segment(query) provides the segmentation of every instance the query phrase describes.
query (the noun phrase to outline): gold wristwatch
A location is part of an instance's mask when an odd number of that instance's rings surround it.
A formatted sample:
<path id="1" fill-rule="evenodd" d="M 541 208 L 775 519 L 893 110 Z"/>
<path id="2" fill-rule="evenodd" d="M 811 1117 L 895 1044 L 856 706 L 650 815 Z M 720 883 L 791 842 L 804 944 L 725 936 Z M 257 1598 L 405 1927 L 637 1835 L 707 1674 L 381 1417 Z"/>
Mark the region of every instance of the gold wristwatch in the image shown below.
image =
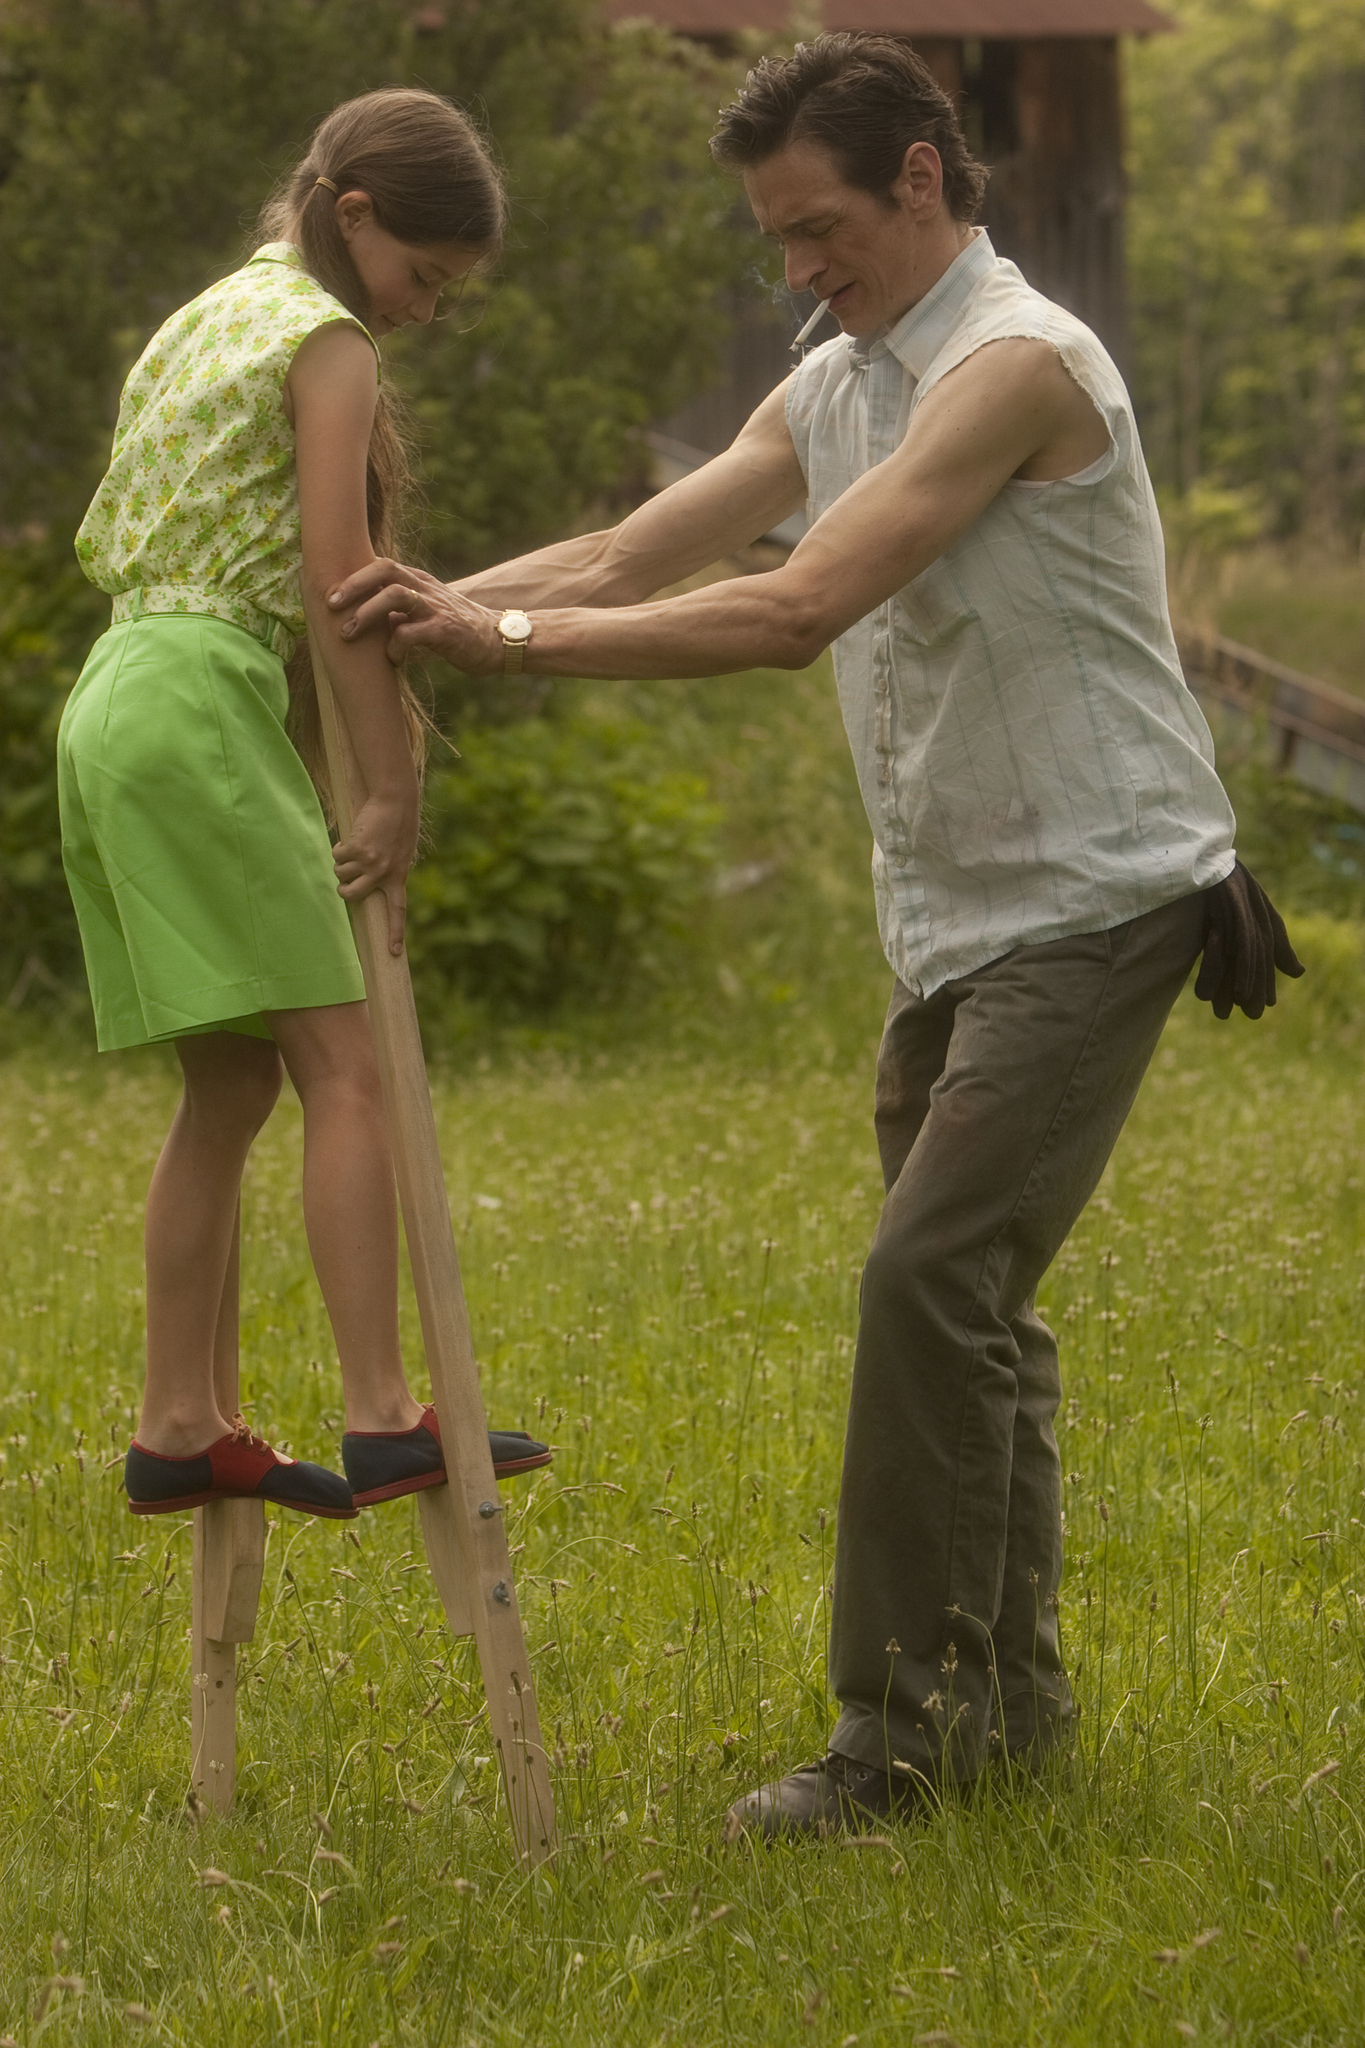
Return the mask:
<path id="1" fill-rule="evenodd" d="M 502 673 L 506 678 L 522 672 L 525 647 L 532 636 L 533 626 L 530 617 L 521 609 L 507 609 L 500 615 L 497 628 L 504 645 L 505 653 Z"/>

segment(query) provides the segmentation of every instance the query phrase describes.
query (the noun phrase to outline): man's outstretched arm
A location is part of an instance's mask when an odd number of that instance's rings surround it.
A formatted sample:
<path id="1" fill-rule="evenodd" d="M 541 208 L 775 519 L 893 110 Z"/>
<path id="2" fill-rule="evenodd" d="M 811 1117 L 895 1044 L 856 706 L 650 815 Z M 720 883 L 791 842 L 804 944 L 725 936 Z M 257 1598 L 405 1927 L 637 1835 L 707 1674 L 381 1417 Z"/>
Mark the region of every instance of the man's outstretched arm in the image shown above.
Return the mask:
<path id="1" fill-rule="evenodd" d="M 383 588 L 399 581 L 430 596 L 448 587 L 488 608 L 520 607 L 617 606 L 638 603 L 759 538 L 805 503 L 805 483 L 785 419 L 785 383 L 761 403 L 729 449 L 644 504 L 620 525 L 551 545 L 445 586 L 438 579 L 392 562 L 380 562 L 346 582 L 338 594 L 340 610 L 365 605 L 362 626 L 373 623 L 377 613 L 364 602 Z"/>
<path id="2" fill-rule="evenodd" d="M 1099 417 L 1049 346 L 1028 340 L 989 343 L 925 398 L 900 449 L 858 481 L 824 514 L 779 571 L 728 580 L 666 601 L 646 605 L 620 594 L 635 582 L 675 580 L 716 557 L 711 542 L 721 525 L 722 509 L 711 495 L 708 551 L 684 531 L 679 508 L 696 502 L 683 496 L 731 458 L 722 458 L 655 500 L 615 532 L 624 537 L 635 524 L 637 537 L 595 572 L 611 610 L 549 609 L 527 601 L 523 587 L 506 595 L 533 615 L 533 634 L 525 652 L 525 672 L 619 679 L 721 674 L 754 667 L 804 668 L 839 634 L 922 572 L 975 521 L 1008 479 L 1046 449 L 1074 435 L 1078 413 L 1095 428 Z M 372 593 L 342 630 L 355 634 L 386 621 L 391 627 L 390 654 L 396 660 L 419 650 L 438 654 L 470 673 L 496 673 L 505 660 L 494 611 L 430 580 L 419 588 L 400 581 Z M 355 577 L 340 593 L 345 604 L 355 603 Z"/>

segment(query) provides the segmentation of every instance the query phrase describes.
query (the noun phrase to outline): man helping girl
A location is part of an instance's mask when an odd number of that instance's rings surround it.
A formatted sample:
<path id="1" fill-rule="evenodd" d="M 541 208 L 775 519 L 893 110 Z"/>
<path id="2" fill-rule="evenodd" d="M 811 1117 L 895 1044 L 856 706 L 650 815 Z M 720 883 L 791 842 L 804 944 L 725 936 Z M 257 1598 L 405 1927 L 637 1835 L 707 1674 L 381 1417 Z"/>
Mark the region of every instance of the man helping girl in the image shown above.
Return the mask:
<path id="1" fill-rule="evenodd" d="M 894 980 L 876 1077 L 876 1127 L 887 1196 L 864 1273 L 839 1515 L 829 1679 L 842 1708 L 826 1755 L 738 1803 L 734 1826 L 819 1835 L 894 1812 L 946 1777 L 969 1781 L 995 1756 L 1037 1761 L 1067 1742 L 1071 1711 L 1056 1614 L 1062 1562 L 1057 1344 L 1035 1308 L 1035 1290 L 1101 1175 L 1171 1006 L 1203 950 L 1196 994 L 1256 1017 L 1275 997 L 1275 972 L 1301 972 L 1276 912 L 1234 855 L 1234 817 L 1215 772 L 1208 728 L 1183 681 L 1167 611 L 1162 533 L 1128 395 L 1113 362 L 1082 322 L 1034 292 L 973 223 L 985 186 L 949 100 L 902 41 L 832 34 L 759 66 L 721 120 L 712 149 L 743 181 L 758 224 L 784 247 L 790 287 L 817 293 L 842 328 L 759 407 L 730 450 L 610 530 L 565 542 L 451 586 L 390 561 L 369 565 L 330 594 L 347 645 L 439 653 L 467 672 L 666 678 L 807 665 L 828 645 L 872 832 L 877 913 Z M 804 502 L 813 525 L 784 567 L 650 604 L 651 594 L 762 535 Z"/>

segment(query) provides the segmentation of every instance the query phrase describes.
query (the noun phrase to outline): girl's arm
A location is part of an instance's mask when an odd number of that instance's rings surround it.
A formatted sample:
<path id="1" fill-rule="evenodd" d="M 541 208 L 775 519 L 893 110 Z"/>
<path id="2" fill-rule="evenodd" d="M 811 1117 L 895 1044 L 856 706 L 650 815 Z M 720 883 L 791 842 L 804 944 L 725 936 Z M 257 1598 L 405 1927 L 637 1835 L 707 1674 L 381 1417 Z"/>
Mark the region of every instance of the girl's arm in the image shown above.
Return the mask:
<path id="1" fill-rule="evenodd" d="M 380 888 L 387 900 L 390 950 L 402 952 L 408 871 L 415 856 L 419 827 L 419 788 L 402 711 L 397 675 L 378 636 L 358 642 L 345 639 L 325 597 L 342 579 L 375 560 L 366 517 L 366 463 L 378 389 L 373 345 L 355 328 L 338 322 L 318 330 L 300 346 L 285 383 L 285 405 L 295 429 L 302 538 L 302 585 L 304 606 L 323 656 L 368 794 L 355 816 L 350 834 L 333 850 L 340 895 L 352 902 Z"/>

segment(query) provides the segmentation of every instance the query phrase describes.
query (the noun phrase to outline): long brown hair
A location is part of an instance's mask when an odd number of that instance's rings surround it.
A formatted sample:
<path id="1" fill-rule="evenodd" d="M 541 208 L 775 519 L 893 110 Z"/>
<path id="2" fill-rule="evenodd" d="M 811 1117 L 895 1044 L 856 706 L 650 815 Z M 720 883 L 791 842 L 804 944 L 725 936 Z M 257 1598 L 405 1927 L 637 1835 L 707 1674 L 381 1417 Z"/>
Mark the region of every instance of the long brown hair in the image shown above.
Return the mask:
<path id="1" fill-rule="evenodd" d="M 486 144 L 455 104 L 431 91 L 385 87 L 338 106 L 319 126 L 302 161 L 287 175 L 260 213 L 259 242 L 287 240 L 297 247 L 306 270 L 364 324 L 371 318 L 370 302 L 336 217 L 336 194 L 359 190 L 369 196 L 378 227 L 413 248 L 453 243 L 491 257 L 502 244 L 507 208 L 503 183 Z M 394 555 L 402 543 L 413 481 L 402 411 L 387 379 L 380 387 L 367 461 L 367 518 L 371 543 L 378 555 Z M 333 810 L 308 642 L 302 641 L 289 666 L 291 734 L 330 815 Z M 424 764 L 430 723 L 404 672 L 401 681 L 404 715 L 419 776 Z"/>

